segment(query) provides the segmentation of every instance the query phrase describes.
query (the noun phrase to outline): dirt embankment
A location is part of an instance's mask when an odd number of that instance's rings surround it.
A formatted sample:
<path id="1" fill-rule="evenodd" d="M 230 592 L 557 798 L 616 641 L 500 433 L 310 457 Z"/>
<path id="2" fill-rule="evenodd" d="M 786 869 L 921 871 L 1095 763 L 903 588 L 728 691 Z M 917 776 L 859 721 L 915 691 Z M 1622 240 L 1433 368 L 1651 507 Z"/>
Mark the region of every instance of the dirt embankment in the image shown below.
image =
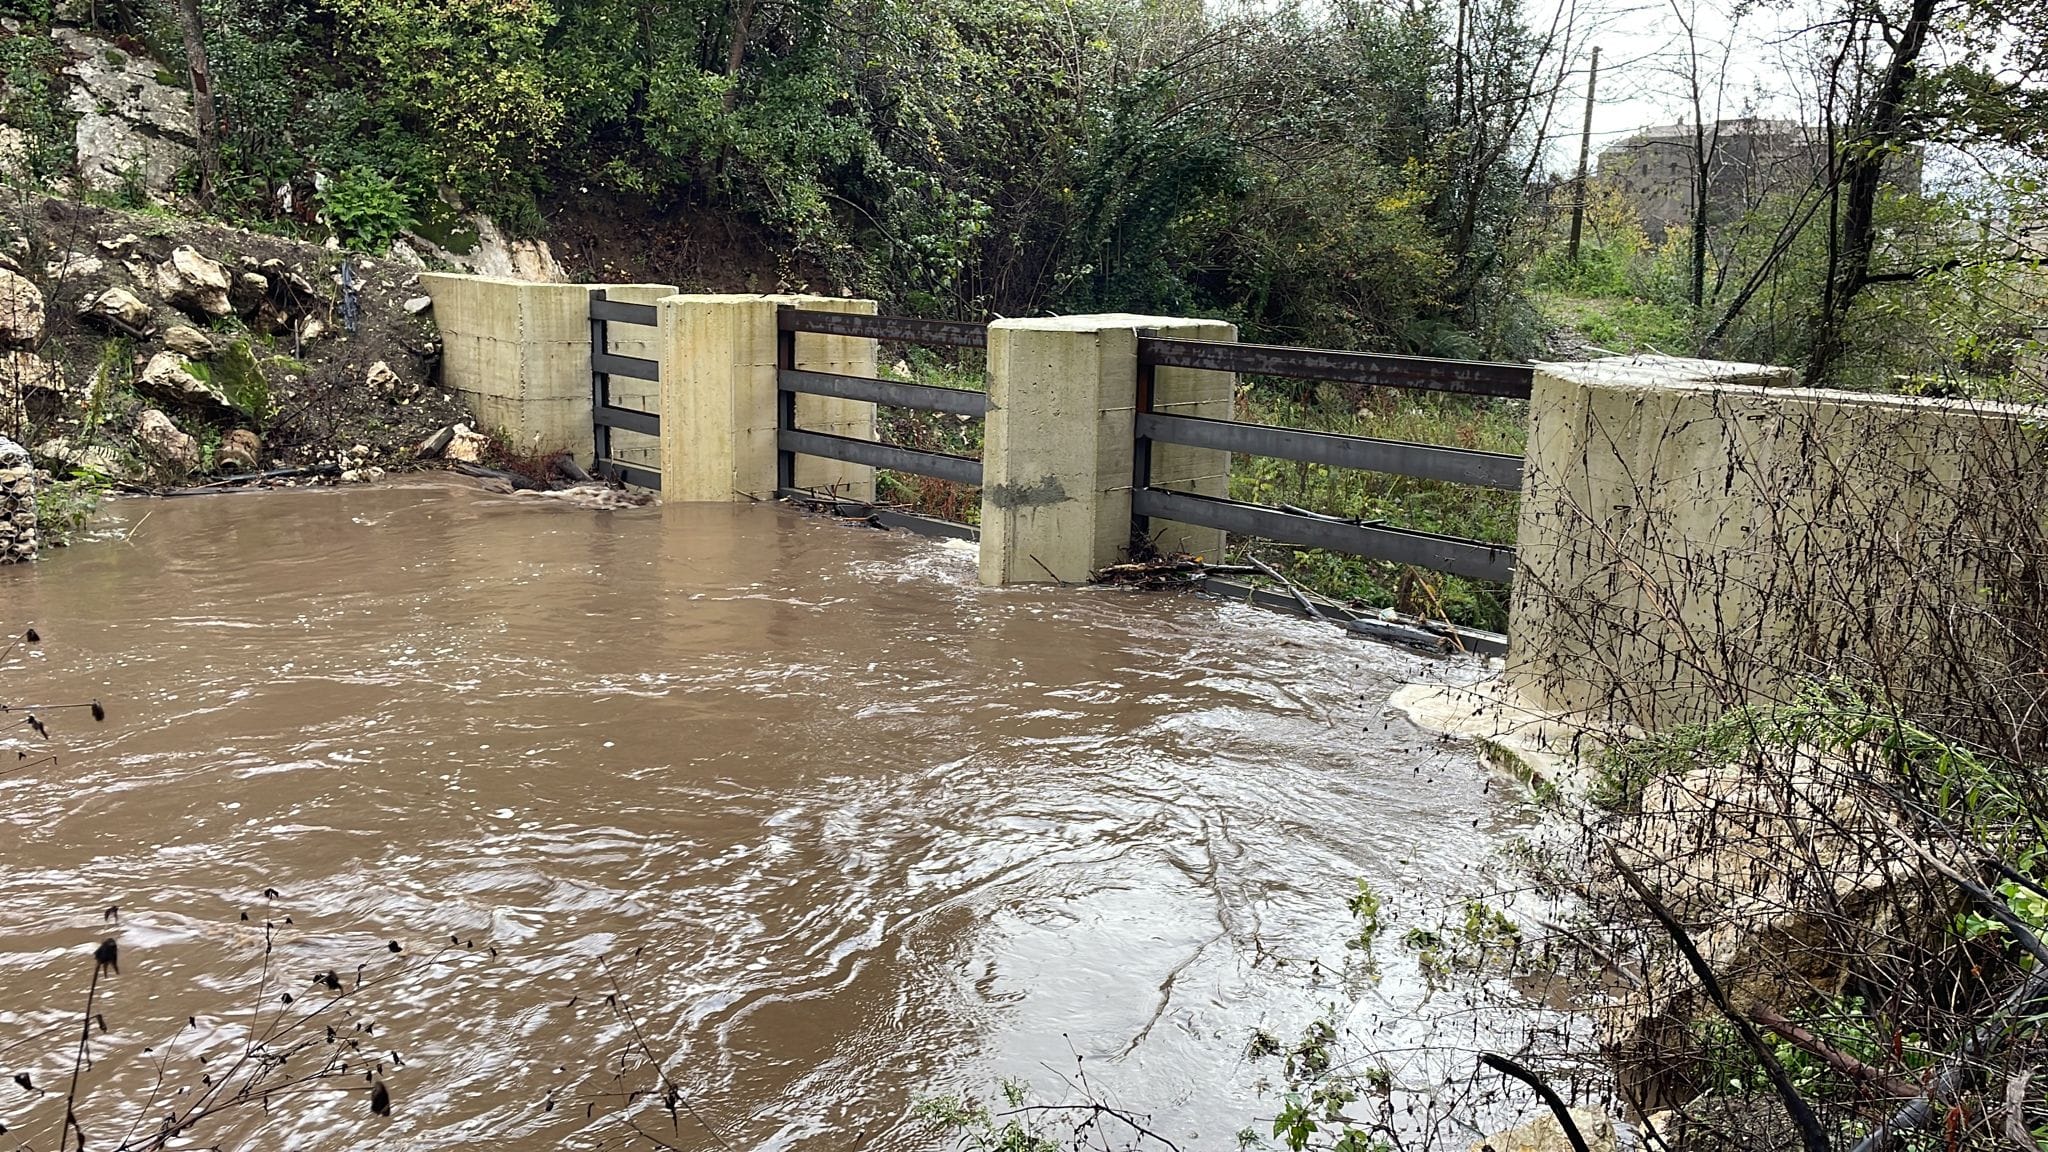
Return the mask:
<path id="1" fill-rule="evenodd" d="M 469 416 L 458 398 L 435 387 L 440 346 L 414 265 L 167 215 L 129 212 L 16 191 L 0 197 L 0 292 L 9 303 L 0 338 L 9 348 L 0 364 L 0 432 L 25 444 L 50 475 L 99 477 L 121 484 L 163 487 L 221 474 L 331 465 L 357 473 L 407 463 L 417 443 Z"/>

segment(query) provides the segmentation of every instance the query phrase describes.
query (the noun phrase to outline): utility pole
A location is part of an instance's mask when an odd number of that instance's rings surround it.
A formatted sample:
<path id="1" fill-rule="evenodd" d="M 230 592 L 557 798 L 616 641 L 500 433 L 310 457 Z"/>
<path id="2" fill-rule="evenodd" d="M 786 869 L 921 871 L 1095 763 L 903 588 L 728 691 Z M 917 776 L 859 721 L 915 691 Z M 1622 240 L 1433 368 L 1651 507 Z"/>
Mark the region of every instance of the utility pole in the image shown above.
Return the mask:
<path id="1" fill-rule="evenodd" d="M 1568 252 L 1569 261 L 1576 266 L 1579 260 L 1582 228 L 1586 202 L 1590 141 L 1600 54 L 1599 46 L 1592 49 L 1590 68 L 1585 100 L 1581 147 L 1575 186 Z"/>

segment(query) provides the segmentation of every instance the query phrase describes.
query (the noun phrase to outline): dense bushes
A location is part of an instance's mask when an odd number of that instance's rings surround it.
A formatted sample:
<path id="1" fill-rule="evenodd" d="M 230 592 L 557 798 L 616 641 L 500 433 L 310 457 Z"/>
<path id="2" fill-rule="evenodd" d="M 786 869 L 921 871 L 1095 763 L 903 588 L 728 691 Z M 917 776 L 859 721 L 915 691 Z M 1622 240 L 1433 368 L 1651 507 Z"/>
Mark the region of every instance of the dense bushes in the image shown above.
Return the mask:
<path id="1" fill-rule="evenodd" d="M 546 208 L 572 194 L 628 193 L 660 212 L 711 211 L 742 219 L 841 288 L 884 297 L 893 307 L 960 316 L 1093 309 L 1201 311 L 1239 321 L 1254 335 L 1435 353 L 1523 351 L 1529 333 L 1499 320 L 1518 278 L 1524 190 L 1536 147 L 1526 91 L 1552 49 L 1523 29 L 1515 0 L 1484 0 L 1461 30 L 1434 4 L 1397 11 L 1359 3 L 1246 10 L 1124 0 L 801 0 L 769 6 L 750 0 L 456 0 L 431 6 L 388 0 L 203 0 L 204 30 L 220 113 L 218 212 L 258 222 L 311 223 L 315 211 L 353 246 L 378 247 L 406 221 L 436 218 L 446 200 L 489 211 L 508 232 L 544 229 Z M 96 19 L 176 62 L 183 52 L 167 0 L 117 0 L 93 8 Z"/>

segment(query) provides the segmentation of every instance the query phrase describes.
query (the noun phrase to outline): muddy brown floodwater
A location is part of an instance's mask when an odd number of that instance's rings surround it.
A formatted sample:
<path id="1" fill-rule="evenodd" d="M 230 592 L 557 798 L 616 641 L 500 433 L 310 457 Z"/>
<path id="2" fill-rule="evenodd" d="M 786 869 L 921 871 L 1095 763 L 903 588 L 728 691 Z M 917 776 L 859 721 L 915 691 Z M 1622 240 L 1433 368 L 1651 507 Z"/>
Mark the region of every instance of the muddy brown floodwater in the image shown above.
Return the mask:
<path id="1" fill-rule="evenodd" d="M 426 480 L 377 489 L 118 503 L 104 539 L 0 572 L 0 627 L 37 626 L 44 643 L 0 669 L 0 702 L 106 701 L 108 720 L 50 711 L 55 762 L 0 765 L 0 1063 L 36 1086 L 0 1093 L 9 1138 L 54 1148 L 98 940 L 118 938 L 120 971 L 101 978 L 77 1114 L 90 1148 L 109 1148 L 201 1097 L 260 1033 L 313 1039 L 281 1078 L 314 1071 L 328 1022 L 358 1044 L 350 1071 L 207 1117 L 184 1145 L 307 1149 L 614 1146 L 631 1120 L 680 1148 L 934 1148 L 948 1143 L 912 1107 L 939 1092 L 992 1096 L 1000 1078 L 1024 1080 L 1041 1100 L 1077 1100 L 1076 1076 L 1188 1148 L 1232 1148 L 1242 1127 L 1270 1129 L 1278 1067 L 1245 1054 L 1254 1028 L 1289 1037 L 1334 1002 L 1357 1041 L 1394 1062 L 1398 1083 L 1427 1088 L 1426 1053 L 1484 1043 L 1497 1015 L 1424 985 L 1402 949 L 1383 946 L 1376 976 L 1348 977 L 1346 898 L 1363 875 L 1387 898 L 1393 933 L 1434 913 L 1528 817 L 1463 749 L 1426 737 L 1386 710 L 1387 694 L 1424 660 L 1240 605 L 1102 589 L 982 589 L 964 552 L 768 507 L 687 506 L 608 513 L 553 507 Z M 688 1108 L 672 1123 L 645 1055 L 660 1059 Z M 394 1114 L 371 1116 L 363 1071 L 389 1084 Z M 315 978 L 332 969 L 347 992 L 338 1002 Z"/>

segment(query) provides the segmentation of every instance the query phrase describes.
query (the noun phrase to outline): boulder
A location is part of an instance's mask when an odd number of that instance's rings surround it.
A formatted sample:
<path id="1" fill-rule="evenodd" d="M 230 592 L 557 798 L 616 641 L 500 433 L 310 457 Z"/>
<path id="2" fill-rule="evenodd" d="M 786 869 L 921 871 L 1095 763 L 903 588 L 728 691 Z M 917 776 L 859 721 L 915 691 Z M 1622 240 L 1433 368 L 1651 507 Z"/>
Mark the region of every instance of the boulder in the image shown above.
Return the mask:
<path id="1" fill-rule="evenodd" d="M 87 300 L 79 309 L 79 317 L 135 334 L 147 333 L 152 323 L 152 313 L 150 307 L 131 292 L 121 287 L 111 287 Z"/>
<path id="2" fill-rule="evenodd" d="M 1471 1152 L 1573 1152 L 1573 1145 L 1555 1116 L 1546 1112 L 1537 1118 L 1515 1128 L 1471 1145 Z M 1616 1152 L 1621 1147 L 1613 1120 L 1603 1114 L 1570 1109 L 1574 1124 L 1591 1152 Z"/>
<path id="3" fill-rule="evenodd" d="M 104 268 L 104 261 L 87 253 L 73 251 L 65 253 L 62 257 L 46 262 L 44 271 L 49 279 L 79 281 L 98 275 Z"/>
<path id="4" fill-rule="evenodd" d="M 205 359 L 213 354 L 213 345 L 205 333 L 189 325 L 176 325 L 166 331 L 163 337 L 165 348 L 188 358 Z"/>
<path id="5" fill-rule="evenodd" d="M 33 343 L 43 335 L 45 315 L 43 295 L 31 281 L 16 272 L 0 269 L 0 344 L 19 346 Z"/>
<path id="6" fill-rule="evenodd" d="M 245 316 L 253 313 L 262 306 L 269 293 L 270 283 L 266 277 L 256 272 L 244 271 L 236 276 L 229 294 L 230 303 L 236 313 Z"/>
<path id="7" fill-rule="evenodd" d="M 60 367 L 36 354 L 25 350 L 11 350 L 0 354 L 0 398 L 11 394 L 18 397 L 33 392 L 64 394 L 68 389 Z"/>
<path id="8" fill-rule="evenodd" d="M 99 240 L 98 245 L 103 251 L 118 257 L 126 257 L 140 241 L 140 237 L 132 231 L 115 238 Z"/>
<path id="9" fill-rule="evenodd" d="M 191 472 L 200 463 L 200 448 L 196 439 L 179 429 L 169 416 L 157 409 L 145 409 L 139 416 L 135 432 L 139 445 L 159 462 L 179 472 Z"/>
<path id="10" fill-rule="evenodd" d="M 233 418 L 242 414 L 233 402 L 216 387 L 193 372 L 191 361 L 175 351 L 162 351 L 152 357 L 137 382 L 138 390 L 155 399 L 205 412 L 217 418 Z"/>
<path id="11" fill-rule="evenodd" d="M 167 303 L 193 314 L 217 318 L 234 314 L 229 295 L 232 282 L 228 270 L 222 265 L 204 256 L 189 245 L 181 245 L 173 251 L 170 258 L 157 266 L 155 272 L 157 290 Z"/>
<path id="12" fill-rule="evenodd" d="M 433 305 L 431 296 L 423 295 L 407 299 L 402 305 L 407 314 L 418 315 L 423 313 Z"/>
<path id="13" fill-rule="evenodd" d="M 445 458 L 459 462 L 480 463 L 489 444 L 489 438 L 474 431 L 465 424 L 455 424 L 452 429 L 452 434 L 443 451 Z"/>
<path id="14" fill-rule="evenodd" d="M 326 323 L 316 316 L 309 315 L 302 320 L 298 327 L 298 339 L 303 342 L 310 342 L 324 336 L 328 331 Z"/>
<path id="15" fill-rule="evenodd" d="M 82 448 L 73 445 L 68 439 L 59 437 L 46 441 L 35 448 L 34 455 L 46 464 L 55 463 L 109 477 L 119 477 L 127 475 L 129 471 L 119 453 L 110 446 L 102 444 L 89 445 Z"/>
<path id="16" fill-rule="evenodd" d="M 262 448 L 261 438 L 253 430 L 237 428 L 223 435 L 216 457 L 217 467 L 223 472 L 251 472 L 258 469 Z"/>
<path id="17" fill-rule="evenodd" d="M 366 384 L 373 391 L 395 402 L 400 402 L 414 398 L 419 394 L 420 386 L 417 381 L 409 382 L 400 377 L 386 362 L 379 360 L 367 371 Z"/>
<path id="18" fill-rule="evenodd" d="M 58 26 L 50 34 L 72 57 L 63 70 L 72 80 L 65 98 L 69 109 L 77 118 L 74 135 L 78 170 L 87 188 L 97 191 L 120 191 L 136 180 L 148 192 L 163 195 L 174 191 L 179 175 L 195 161 L 196 130 L 190 95 L 181 84 L 162 84 L 155 60 L 133 54 L 108 40 L 78 28 Z"/>

